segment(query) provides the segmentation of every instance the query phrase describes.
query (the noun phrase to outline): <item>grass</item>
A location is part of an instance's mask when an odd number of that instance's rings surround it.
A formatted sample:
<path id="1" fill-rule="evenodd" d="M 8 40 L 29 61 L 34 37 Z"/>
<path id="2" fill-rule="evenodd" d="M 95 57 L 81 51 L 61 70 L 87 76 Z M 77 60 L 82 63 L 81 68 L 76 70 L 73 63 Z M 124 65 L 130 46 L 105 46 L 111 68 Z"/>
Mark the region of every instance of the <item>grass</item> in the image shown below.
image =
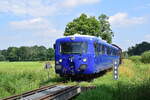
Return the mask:
<path id="1" fill-rule="evenodd" d="M 43 85 L 49 84 L 53 84 L 61 81 L 61 78 L 56 75 L 54 71 L 54 68 L 50 69 L 50 79 L 48 79 L 48 72 L 43 67 L 45 63 L 43 62 L 0 62 L 0 98 L 2 98 L 13 95 L 21 93 L 27 91 L 37 88 L 38 88 Z M 55 62 L 50 62 L 53 63 Z"/>
<path id="2" fill-rule="evenodd" d="M 78 84 L 82 86 L 95 86 L 98 88 L 85 92 L 82 93 L 77 97 L 73 99 L 78 100 L 150 100 L 150 96 L 149 98 L 150 92 L 150 64 L 135 63 L 130 60 L 123 60 L 123 64 L 119 67 L 119 80 L 113 80 L 113 75 L 112 71 L 107 72 L 106 74 L 102 76 L 97 78 L 90 82 L 84 82 L 86 81 L 81 82 L 69 81 L 65 84 L 69 85 L 72 84 Z M 1 98 L 24 92 L 30 90 L 40 87 L 41 85 L 45 85 L 57 83 L 62 81 L 64 79 L 56 75 L 53 68 L 50 69 L 50 79 L 48 79 L 47 72 L 47 71 L 43 69 L 44 63 L 45 62 L 0 62 L 0 98 Z M 50 62 L 53 64 L 54 66 L 54 62 Z"/>
<path id="3" fill-rule="evenodd" d="M 99 78 L 95 79 L 94 80 L 94 81 L 90 83 L 84 82 L 79 83 L 82 85 L 93 85 L 97 86 L 97 88 L 90 91 L 85 92 L 80 95 L 75 99 L 78 100 L 115 100 L 150 100 L 150 96 L 149 98 L 150 92 L 150 64 L 144 64 L 140 63 L 136 64 L 129 60 L 124 60 L 122 65 L 120 66 L 119 71 L 119 80 L 116 80 L 118 81 L 112 79 L 112 72 L 107 72 L 106 75 L 103 76 Z"/>

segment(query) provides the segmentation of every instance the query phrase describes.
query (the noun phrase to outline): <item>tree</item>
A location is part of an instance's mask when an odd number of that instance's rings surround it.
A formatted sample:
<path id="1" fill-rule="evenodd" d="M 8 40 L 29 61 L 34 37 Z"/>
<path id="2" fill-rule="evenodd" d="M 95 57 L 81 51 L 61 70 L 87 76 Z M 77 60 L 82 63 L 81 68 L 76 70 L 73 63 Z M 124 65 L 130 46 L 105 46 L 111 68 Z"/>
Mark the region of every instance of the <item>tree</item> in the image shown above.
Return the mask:
<path id="1" fill-rule="evenodd" d="M 16 47 L 9 47 L 7 51 L 8 55 L 7 59 L 10 61 L 18 61 L 19 60 L 17 54 L 17 52 L 18 48 Z"/>
<path id="2" fill-rule="evenodd" d="M 108 22 L 109 17 L 108 17 L 104 14 L 103 14 L 100 16 L 99 16 L 98 20 L 99 18 L 100 27 L 100 31 L 99 36 L 103 37 L 102 38 L 102 39 L 107 40 L 108 43 L 112 43 L 112 38 L 114 35 L 114 34 L 111 29 L 110 26 L 109 20 Z"/>
<path id="3" fill-rule="evenodd" d="M 130 56 L 135 55 L 140 55 L 144 52 L 150 50 L 150 43 L 146 42 L 142 42 L 142 43 L 137 44 L 134 46 L 128 48 L 128 53 Z"/>
<path id="4" fill-rule="evenodd" d="M 23 46 L 19 48 L 17 52 L 18 60 L 21 61 L 30 61 L 31 60 L 30 57 L 32 56 L 31 53 L 31 49 L 32 48 Z"/>
<path id="5" fill-rule="evenodd" d="M 108 21 L 108 17 L 107 16 L 103 14 L 97 19 L 93 16 L 88 17 L 86 14 L 81 14 L 80 17 L 79 17 L 75 19 L 71 22 L 68 23 L 65 29 L 64 35 L 66 36 L 71 35 L 77 34 L 86 35 L 90 35 L 100 37 L 110 43 L 112 42 L 112 39 L 113 33 L 110 27 L 110 25 Z"/>
<path id="6" fill-rule="evenodd" d="M 6 61 L 8 56 L 7 50 L 1 50 L 1 54 L 5 57 Z"/>
<path id="7" fill-rule="evenodd" d="M 36 45 L 31 47 L 23 46 L 18 48 L 16 47 L 10 47 L 6 50 L 0 50 L 0 61 L 8 60 L 9 61 L 42 61 L 53 60 L 54 58 L 54 49 L 50 48 L 47 49 L 46 47 L 42 46 L 36 46 Z"/>
<path id="8" fill-rule="evenodd" d="M 6 60 L 4 55 L 2 55 L 2 51 L 0 49 L 0 61 L 5 61 Z"/>
<path id="9" fill-rule="evenodd" d="M 5 61 L 6 60 L 4 55 L 1 55 L 0 53 L 0 61 Z"/>
<path id="10" fill-rule="evenodd" d="M 54 49 L 53 48 L 49 48 L 47 51 L 47 57 L 48 59 L 46 60 L 54 60 Z"/>
<path id="11" fill-rule="evenodd" d="M 39 48 L 38 46 L 38 52 L 37 57 L 38 57 L 40 61 L 44 61 L 48 59 L 46 58 L 47 56 L 47 50 L 44 46 L 40 46 Z"/>

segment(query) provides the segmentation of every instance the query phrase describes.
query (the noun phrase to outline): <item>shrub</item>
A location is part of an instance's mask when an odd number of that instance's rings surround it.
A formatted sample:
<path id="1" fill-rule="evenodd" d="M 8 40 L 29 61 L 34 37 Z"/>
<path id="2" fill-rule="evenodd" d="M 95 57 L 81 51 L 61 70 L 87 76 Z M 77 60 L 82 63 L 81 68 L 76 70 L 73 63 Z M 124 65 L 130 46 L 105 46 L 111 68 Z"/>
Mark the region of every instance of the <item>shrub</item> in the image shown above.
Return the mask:
<path id="1" fill-rule="evenodd" d="M 150 50 L 145 52 L 141 55 L 141 61 L 144 63 L 150 63 Z"/>
<path id="2" fill-rule="evenodd" d="M 139 63 L 141 60 L 141 56 L 132 56 L 130 57 L 129 58 L 129 59 L 136 63 Z"/>
<path id="3" fill-rule="evenodd" d="M 5 61 L 5 56 L 4 56 L 0 54 L 0 61 Z"/>

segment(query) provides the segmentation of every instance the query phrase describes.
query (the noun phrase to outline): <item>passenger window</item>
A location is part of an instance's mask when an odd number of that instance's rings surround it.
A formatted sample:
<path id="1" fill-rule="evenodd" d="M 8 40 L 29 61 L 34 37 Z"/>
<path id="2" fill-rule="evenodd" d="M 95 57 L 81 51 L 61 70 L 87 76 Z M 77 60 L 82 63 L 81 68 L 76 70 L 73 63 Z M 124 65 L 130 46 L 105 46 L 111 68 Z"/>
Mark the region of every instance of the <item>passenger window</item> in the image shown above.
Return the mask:
<path id="1" fill-rule="evenodd" d="M 105 54 L 105 47 L 106 46 L 102 45 L 102 54 Z"/>
<path id="2" fill-rule="evenodd" d="M 113 52 L 114 50 L 112 48 L 111 52 L 111 56 L 113 56 Z"/>
<path id="3" fill-rule="evenodd" d="M 105 53 L 107 56 L 108 52 L 108 47 L 105 47 Z"/>
<path id="4" fill-rule="evenodd" d="M 114 50 L 114 56 L 116 56 L 116 50 Z"/>
<path id="5" fill-rule="evenodd" d="M 99 44 L 99 54 L 102 54 L 102 46 L 103 45 Z"/>
<path id="6" fill-rule="evenodd" d="M 119 51 L 117 51 L 117 56 L 119 56 Z"/>
<path id="7" fill-rule="evenodd" d="M 94 43 L 95 55 L 98 56 L 99 52 L 98 43 Z"/>
<path id="8" fill-rule="evenodd" d="M 109 47 L 107 47 L 107 55 L 109 55 Z"/>
<path id="9" fill-rule="evenodd" d="M 110 55 L 111 55 L 111 48 L 109 46 L 107 49 L 107 54 Z"/>

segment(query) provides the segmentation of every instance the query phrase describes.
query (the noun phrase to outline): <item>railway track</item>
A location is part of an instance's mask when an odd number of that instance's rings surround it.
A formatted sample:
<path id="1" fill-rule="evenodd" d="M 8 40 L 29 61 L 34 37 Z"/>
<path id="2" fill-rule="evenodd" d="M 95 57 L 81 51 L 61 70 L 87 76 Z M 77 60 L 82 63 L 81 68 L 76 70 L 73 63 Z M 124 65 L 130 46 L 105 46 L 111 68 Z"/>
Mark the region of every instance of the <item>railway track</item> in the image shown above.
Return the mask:
<path id="1" fill-rule="evenodd" d="M 75 96 L 79 94 L 81 91 L 81 87 L 80 87 L 76 85 L 72 86 L 67 86 L 58 84 L 56 85 L 47 86 L 37 89 L 27 92 L 17 95 L 9 97 L 2 99 L 3 100 L 66 100 L 70 99 Z"/>

